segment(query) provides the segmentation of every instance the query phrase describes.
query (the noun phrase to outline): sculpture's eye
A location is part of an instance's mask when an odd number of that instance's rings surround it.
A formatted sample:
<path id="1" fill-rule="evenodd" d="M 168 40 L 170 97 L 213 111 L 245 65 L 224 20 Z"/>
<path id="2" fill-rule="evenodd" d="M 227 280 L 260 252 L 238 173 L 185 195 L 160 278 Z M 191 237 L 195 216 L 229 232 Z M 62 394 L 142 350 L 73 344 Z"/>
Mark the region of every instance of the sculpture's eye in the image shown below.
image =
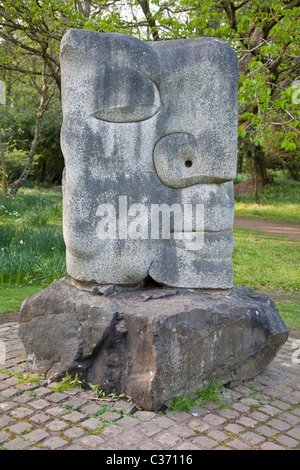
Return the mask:
<path id="1" fill-rule="evenodd" d="M 94 92 L 95 103 L 93 103 L 95 111 L 90 115 L 101 120 L 112 122 L 136 122 L 145 120 L 153 116 L 160 109 L 160 100 L 158 91 L 156 85 L 148 78 L 136 70 L 130 67 L 110 66 L 105 66 L 100 70 L 95 85 L 95 94 Z"/>

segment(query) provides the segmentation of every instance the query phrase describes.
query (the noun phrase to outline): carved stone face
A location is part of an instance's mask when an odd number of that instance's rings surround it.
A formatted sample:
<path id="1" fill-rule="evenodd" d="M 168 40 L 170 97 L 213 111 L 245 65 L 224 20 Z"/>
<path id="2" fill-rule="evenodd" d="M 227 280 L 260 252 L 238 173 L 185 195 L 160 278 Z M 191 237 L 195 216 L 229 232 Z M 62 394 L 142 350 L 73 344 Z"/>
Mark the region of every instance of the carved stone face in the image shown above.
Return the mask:
<path id="1" fill-rule="evenodd" d="M 226 289 L 232 287 L 233 214 L 233 181 L 236 171 L 238 66 L 235 53 L 225 42 L 214 38 L 204 38 L 146 43 L 127 35 L 99 33 L 72 29 L 63 37 L 61 50 L 63 121 L 61 143 L 66 168 L 64 184 L 64 234 L 67 250 L 67 267 L 69 275 L 75 280 L 100 284 L 137 285 L 150 276 L 161 285 L 177 287 Z"/>

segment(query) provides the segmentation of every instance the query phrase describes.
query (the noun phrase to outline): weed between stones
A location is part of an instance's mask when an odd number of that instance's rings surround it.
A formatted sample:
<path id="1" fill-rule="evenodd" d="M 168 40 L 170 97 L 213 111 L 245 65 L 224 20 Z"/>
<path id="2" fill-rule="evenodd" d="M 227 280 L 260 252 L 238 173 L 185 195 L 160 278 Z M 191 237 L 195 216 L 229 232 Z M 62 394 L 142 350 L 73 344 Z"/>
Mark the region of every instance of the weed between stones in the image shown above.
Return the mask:
<path id="1" fill-rule="evenodd" d="M 196 395 L 184 395 L 174 398 L 173 401 L 167 406 L 170 410 L 179 412 L 188 411 L 194 406 L 203 407 L 208 400 L 217 404 L 222 408 L 230 406 L 221 399 L 221 398 L 226 388 L 216 380 L 214 380 L 207 386 L 205 386 L 201 389 L 197 390 Z"/>

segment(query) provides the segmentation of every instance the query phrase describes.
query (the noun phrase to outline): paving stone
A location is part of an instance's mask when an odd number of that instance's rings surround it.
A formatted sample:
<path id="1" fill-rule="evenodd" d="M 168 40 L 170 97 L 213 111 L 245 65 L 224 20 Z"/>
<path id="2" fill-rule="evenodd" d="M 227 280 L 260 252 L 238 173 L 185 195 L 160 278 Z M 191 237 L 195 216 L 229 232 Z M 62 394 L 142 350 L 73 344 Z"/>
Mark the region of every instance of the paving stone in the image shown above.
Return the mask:
<path id="1" fill-rule="evenodd" d="M 83 428 L 88 430 L 89 431 L 93 431 L 101 427 L 102 425 L 101 421 L 99 419 L 95 418 L 89 418 L 79 424 L 83 427 Z"/>
<path id="2" fill-rule="evenodd" d="M 151 419 L 156 417 L 156 414 L 154 412 L 144 411 L 139 411 L 135 413 L 135 417 L 140 419 L 144 421 L 146 421 L 151 420 Z"/>
<path id="3" fill-rule="evenodd" d="M 230 439 L 230 436 L 222 431 L 218 430 L 210 430 L 212 431 L 208 432 L 207 437 L 209 437 L 218 442 L 222 442 Z"/>
<path id="4" fill-rule="evenodd" d="M 269 420 L 269 416 L 259 411 L 253 411 L 252 413 L 248 414 L 248 418 L 252 419 L 258 422 L 264 422 Z"/>
<path id="5" fill-rule="evenodd" d="M 211 413 L 207 415 L 202 417 L 203 420 L 209 424 L 213 426 L 219 426 L 226 422 L 226 418 L 224 418 L 215 414 Z"/>
<path id="6" fill-rule="evenodd" d="M 7 415 L 4 415 L 0 416 L 0 429 L 8 426 L 14 423 L 16 421 L 13 418 Z"/>
<path id="7" fill-rule="evenodd" d="M 20 422 L 17 423 L 9 427 L 9 431 L 14 433 L 15 434 L 22 434 L 27 431 L 27 430 L 32 428 L 32 425 L 28 423 L 20 421 Z"/>
<path id="8" fill-rule="evenodd" d="M 231 407 L 232 408 L 242 413 L 246 413 L 250 411 L 250 406 L 244 404 L 239 402 L 236 402 L 232 404 Z"/>
<path id="9" fill-rule="evenodd" d="M 273 420 L 268 421 L 268 425 L 269 425 L 276 429 L 280 431 L 284 431 L 288 430 L 291 426 L 287 423 L 279 419 L 271 419 Z"/>
<path id="10" fill-rule="evenodd" d="M 36 410 L 42 410 L 48 408 L 50 405 L 50 403 L 44 399 L 40 398 L 42 399 L 35 400 L 32 404 L 31 406 Z"/>
<path id="11" fill-rule="evenodd" d="M 31 409 L 26 407 L 20 407 L 15 410 L 10 411 L 10 414 L 14 417 L 19 419 L 23 419 L 33 414 L 34 412 L 35 411 Z"/>
<path id="12" fill-rule="evenodd" d="M 0 443 L 2 443 L 8 440 L 10 436 L 10 434 L 5 431 L 0 430 Z"/>
<path id="13" fill-rule="evenodd" d="M 76 439 L 81 437 L 85 435 L 87 433 L 82 429 L 84 428 L 78 427 L 70 427 L 72 428 L 68 428 L 64 433 L 65 437 L 72 439 Z"/>
<path id="14" fill-rule="evenodd" d="M 218 446 L 218 442 L 209 438 L 205 436 L 198 436 L 192 440 L 192 443 L 198 447 L 202 449 L 212 449 Z"/>
<path id="15" fill-rule="evenodd" d="M 267 414 L 271 416 L 276 416 L 281 412 L 276 407 L 269 405 L 265 405 L 261 407 L 260 406 L 259 411 Z"/>
<path id="16" fill-rule="evenodd" d="M 105 441 L 109 439 L 113 438 L 119 434 L 119 433 L 123 433 L 123 429 L 120 427 L 113 425 L 107 425 L 101 432 L 101 436 Z"/>
<path id="17" fill-rule="evenodd" d="M 261 426 L 256 427 L 255 431 L 259 434 L 260 434 L 267 437 L 271 437 L 275 436 L 278 432 L 279 431 L 274 428 L 273 428 L 270 426 L 263 425 Z"/>
<path id="18" fill-rule="evenodd" d="M 69 425 L 65 422 L 57 419 L 52 421 L 51 421 L 47 423 L 47 426 L 46 426 L 48 430 L 56 432 L 61 431 L 67 428 L 68 426 Z"/>
<path id="19" fill-rule="evenodd" d="M 157 434 L 154 438 L 155 442 L 156 442 L 163 447 L 163 448 L 168 449 L 175 446 L 180 444 L 182 441 L 181 437 L 178 436 L 173 433 L 173 427 L 172 430 L 167 430 L 161 433 Z"/>
<path id="20" fill-rule="evenodd" d="M 53 392 L 46 387 L 40 387 L 34 390 L 36 394 L 36 396 L 38 396 L 40 398 L 50 395 Z"/>
<path id="21" fill-rule="evenodd" d="M 140 432 L 145 436 L 149 438 L 150 438 L 163 431 L 165 429 L 164 428 L 160 426 L 155 422 L 157 420 L 151 420 L 153 421 L 143 423 L 138 426 L 139 432 Z"/>
<path id="22" fill-rule="evenodd" d="M 17 403 L 11 402 L 4 402 L 0 403 L 0 413 L 4 413 L 5 412 L 13 409 L 17 407 L 18 406 Z"/>
<path id="23" fill-rule="evenodd" d="M 122 432 L 118 434 L 112 439 L 111 438 L 111 443 L 113 444 L 116 449 L 136 449 L 137 446 L 141 444 L 145 441 L 145 437 L 139 432 L 138 427 L 134 427 L 136 428 L 130 429 L 130 432 Z M 117 424 L 113 426 L 118 426 L 118 424 Z"/>
<path id="24" fill-rule="evenodd" d="M 116 421 L 120 420 L 122 418 L 121 414 L 113 411 L 109 411 L 100 415 L 99 416 L 99 417 L 101 420 Z"/>
<path id="25" fill-rule="evenodd" d="M 63 439 L 58 436 L 53 436 L 55 437 L 51 437 L 42 443 L 43 447 L 49 448 L 51 450 L 55 450 L 60 449 L 67 446 L 69 442 Z"/>
<path id="26" fill-rule="evenodd" d="M 49 437 L 49 433 L 43 429 L 36 429 L 30 432 L 31 433 L 26 434 L 26 439 L 28 439 L 34 443 L 37 443 Z"/>
<path id="27" fill-rule="evenodd" d="M 250 418 L 247 417 L 249 416 L 241 416 L 237 421 L 237 423 L 242 425 L 246 427 L 254 427 L 258 424 L 257 421 Z"/>
<path id="28" fill-rule="evenodd" d="M 158 426 L 163 429 L 168 429 L 171 427 L 175 426 L 176 423 L 174 421 L 167 417 L 163 416 L 156 416 L 152 421 L 151 419 L 151 424 L 154 424 Z M 118 423 L 119 425 L 119 422 Z"/>
<path id="29" fill-rule="evenodd" d="M 67 415 L 62 416 L 62 420 L 63 419 L 74 424 L 77 423 L 78 423 L 86 419 L 86 415 L 77 411 L 74 411 L 74 412 L 66 414 Z"/>
<path id="30" fill-rule="evenodd" d="M 291 404 L 287 403 L 277 400 L 276 400 L 272 402 L 272 406 L 280 409 L 281 410 L 287 410 L 291 408 Z"/>
<path id="31" fill-rule="evenodd" d="M 67 397 L 68 399 L 68 395 L 67 395 L 63 393 L 55 392 L 53 393 L 47 397 L 48 400 L 54 403 L 60 403 L 66 399 Z"/>
<path id="32" fill-rule="evenodd" d="M 203 407 L 193 406 L 190 410 L 189 414 L 196 417 L 197 416 L 201 417 L 202 416 L 207 414 L 207 412 Z"/>
<path id="33" fill-rule="evenodd" d="M 136 411 L 136 406 L 133 404 L 123 400 L 116 402 L 113 406 L 114 409 L 121 409 L 123 414 L 127 415 L 132 414 Z"/>
<path id="34" fill-rule="evenodd" d="M 34 397 L 28 394 L 21 394 L 23 395 L 18 395 L 12 399 L 18 403 L 22 404 L 29 403 L 31 401 L 33 401 Z"/>
<path id="35" fill-rule="evenodd" d="M 104 443 L 104 441 L 100 436 L 94 435 L 89 435 L 87 436 L 86 436 L 80 440 L 80 444 L 85 447 L 89 449 L 96 449 Z"/>
<path id="36" fill-rule="evenodd" d="M 211 428 L 211 427 L 208 423 L 201 420 L 193 420 L 189 422 L 188 421 L 187 426 L 194 431 L 198 431 L 196 432 L 201 433 L 205 432 Z"/>
<path id="37" fill-rule="evenodd" d="M 300 444 L 299 441 L 300 440 L 296 440 L 291 437 L 285 435 L 281 435 L 277 438 L 277 442 L 278 442 L 283 445 L 290 448 L 294 448 L 298 446 Z"/>
<path id="38" fill-rule="evenodd" d="M 21 450 L 26 449 L 26 448 L 31 446 L 32 444 L 29 442 L 21 438 L 16 438 L 12 440 L 3 445 L 3 447 L 7 450 L 12 450 L 16 451 L 17 450 Z"/>
<path id="39" fill-rule="evenodd" d="M 141 444 L 136 448 L 139 450 L 154 450 L 156 451 L 163 450 L 163 448 L 157 444 L 152 441 L 147 441 Z"/>
<path id="40" fill-rule="evenodd" d="M 96 416 L 98 412 L 101 408 L 101 406 L 97 404 L 93 403 L 88 403 L 88 404 L 82 407 L 81 409 L 81 413 L 88 415 L 94 415 Z"/>
<path id="41" fill-rule="evenodd" d="M 166 416 L 171 419 L 177 422 L 183 422 L 189 419 L 190 419 L 190 414 L 186 412 L 185 412 L 167 411 Z M 137 412 L 136 415 L 138 414 Z"/>
<path id="42" fill-rule="evenodd" d="M 239 401 L 242 403 L 246 405 L 253 406 L 258 406 L 259 402 L 256 399 L 252 398 L 243 398 Z"/>
<path id="43" fill-rule="evenodd" d="M 218 415 L 222 416 L 223 417 L 227 420 L 231 420 L 236 419 L 240 416 L 240 413 L 237 411 L 230 409 L 222 409 L 218 410 Z"/>
<path id="44" fill-rule="evenodd" d="M 284 420 L 285 421 L 292 426 L 296 425 L 300 423 L 300 415 L 299 417 L 287 412 L 285 413 L 284 413 L 279 416 L 280 418 L 280 420 Z"/>
<path id="45" fill-rule="evenodd" d="M 264 437 L 255 433 L 249 431 L 240 435 L 240 439 L 247 443 L 248 445 L 253 446 L 254 446 L 264 441 L 265 439 Z"/>
<path id="46" fill-rule="evenodd" d="M 134 417 L 127 417 L 127 416 L 117 421 L 117 425 L 120 426 L 122 426 L 123 429 L 129 429 L 134 427 L 140 424 L 140 420 L 135 417 L 135 414 Z"/>
<path id="47" fill-rule="evenodd" d="M 88 403 L 86 399 L 74 396 L 68 400 L 64 401 L 63 406 L 67 408 L 68 407 L 72 407 L 72 409 L 76 410 L 79 408 L 81 408 Z"/>
<path id="48" fill-rule="evenodd" d="M 193 444 L 189 442 L 183 442 L 183 443 L 171 450 L 195 450 L 199 451 L 199 447 L 198 447 Z"/>
<path id="49" fill-rule="evenodd" d="M 65 449 L 62 450 L 66 450 L 75 451 L 82 450 L 87 450 L 87 449 L 83 447 L 78 444 L 73 444 L 69 446 Z"/>
<path id="50" fill-rule="evenodd" d="M 233 434 L 237 434 L 236 435 L 244 431 L 245 431 L 245 427 L 235 423 L 230 423 L 224 427 L 225 430 Z"/>
<path id="51" fill-rule="evenodd" d="M 250 448 L 250 446 L 244 442 L 239 439 L 235 439 L 231 441 L 227 443 L 226 442 L 226 446 L 228 446 L 235 449 L 236 450 L 249 450 Z"/>
<path id="52" fill-rule="evenodd" d="M 282 397 L 284 401 L 291 404 L 292 405 L 298 405 L 300 400 L 300 399 L 297 393 L 296 395 L 293 393 L 289 395 L 285 395 Z"/>
<path id="53" fill-rule="evenodd" d="M 67 414 L 67 410 L 64 407 L 60 406 L 57 406 L 49 408 L 46 410 L 47 414 L 49 414 L 54 417 L 63 416 Z"/>
<path id="54" fill-rule="evenodd" d="M 43 425 L 52 419 L 48 414 L 44 413 L 37 413 L 39 414 L 35 414 L 31 417 L 29 419 L 30 422 L 33 422 L 38 425 Z"/>
<path id="55" fill-rule="evenodd" d="M 179 424 L 178 424 L 169 431 L 172 433 L 178 436 L 182 439 L 187 439 L 191 437 L 195 436 L 195 432 L 186 426 Z"/>
<path id="56" fill-rule="evenodd" d="M 286 432 L 286 434 L 287 434 L 292 437 L 299 441 L 300 441 L 300 427 L 297 427 L 293 429 Z"/>
<path id="57" fill-rule="evenodd" d="M 15 397 L 15 396 L 20 394 L 20 392 L 17 388 L 13 387 L 10 387 L 6 389 L 1 391 L 1 395 L 5 398 L 11 398 Z"/>
<path id="58" fill-rule="evenodd" d="M 286 449 L 282 446 L 275 444 L 271 442 L 264 442 L 260 447 L 261 450 L 283 450 Z"/>

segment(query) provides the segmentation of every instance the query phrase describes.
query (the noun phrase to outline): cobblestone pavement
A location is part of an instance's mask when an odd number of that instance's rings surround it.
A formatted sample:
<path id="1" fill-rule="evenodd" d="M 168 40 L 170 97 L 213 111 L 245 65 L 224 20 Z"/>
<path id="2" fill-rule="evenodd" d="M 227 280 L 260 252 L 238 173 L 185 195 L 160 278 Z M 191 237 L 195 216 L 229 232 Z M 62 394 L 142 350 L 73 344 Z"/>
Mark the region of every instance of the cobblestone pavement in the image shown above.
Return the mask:
<path id="1" fill-rule="evenodd" d="M 0 449 L 5 450 L 158 450 L 167 451 L 200 450 L 250 450 L 254 449 L 267 450 L 300 450 L 300 358 L 300 340 L 289 338 L 267 369 L 253 380 L 246 382 L 232 390 L 227 390 L 222 398 L 228 404 L 225 408 L 210 401 L 203 407 L 194 407 L 188 412 L 167 411 L 159 413 L 137 410 L 134 405 L 125 400 L 113 401 L 100 401 L 92 391 L 86 391 L 77 386 L 63 392 L 55 390 L 55 384 L 42 379 L 37 383 L 24 382 L 25 358 L 23 346 L 18 336 L 18 323 L 0 324 Z"/>

